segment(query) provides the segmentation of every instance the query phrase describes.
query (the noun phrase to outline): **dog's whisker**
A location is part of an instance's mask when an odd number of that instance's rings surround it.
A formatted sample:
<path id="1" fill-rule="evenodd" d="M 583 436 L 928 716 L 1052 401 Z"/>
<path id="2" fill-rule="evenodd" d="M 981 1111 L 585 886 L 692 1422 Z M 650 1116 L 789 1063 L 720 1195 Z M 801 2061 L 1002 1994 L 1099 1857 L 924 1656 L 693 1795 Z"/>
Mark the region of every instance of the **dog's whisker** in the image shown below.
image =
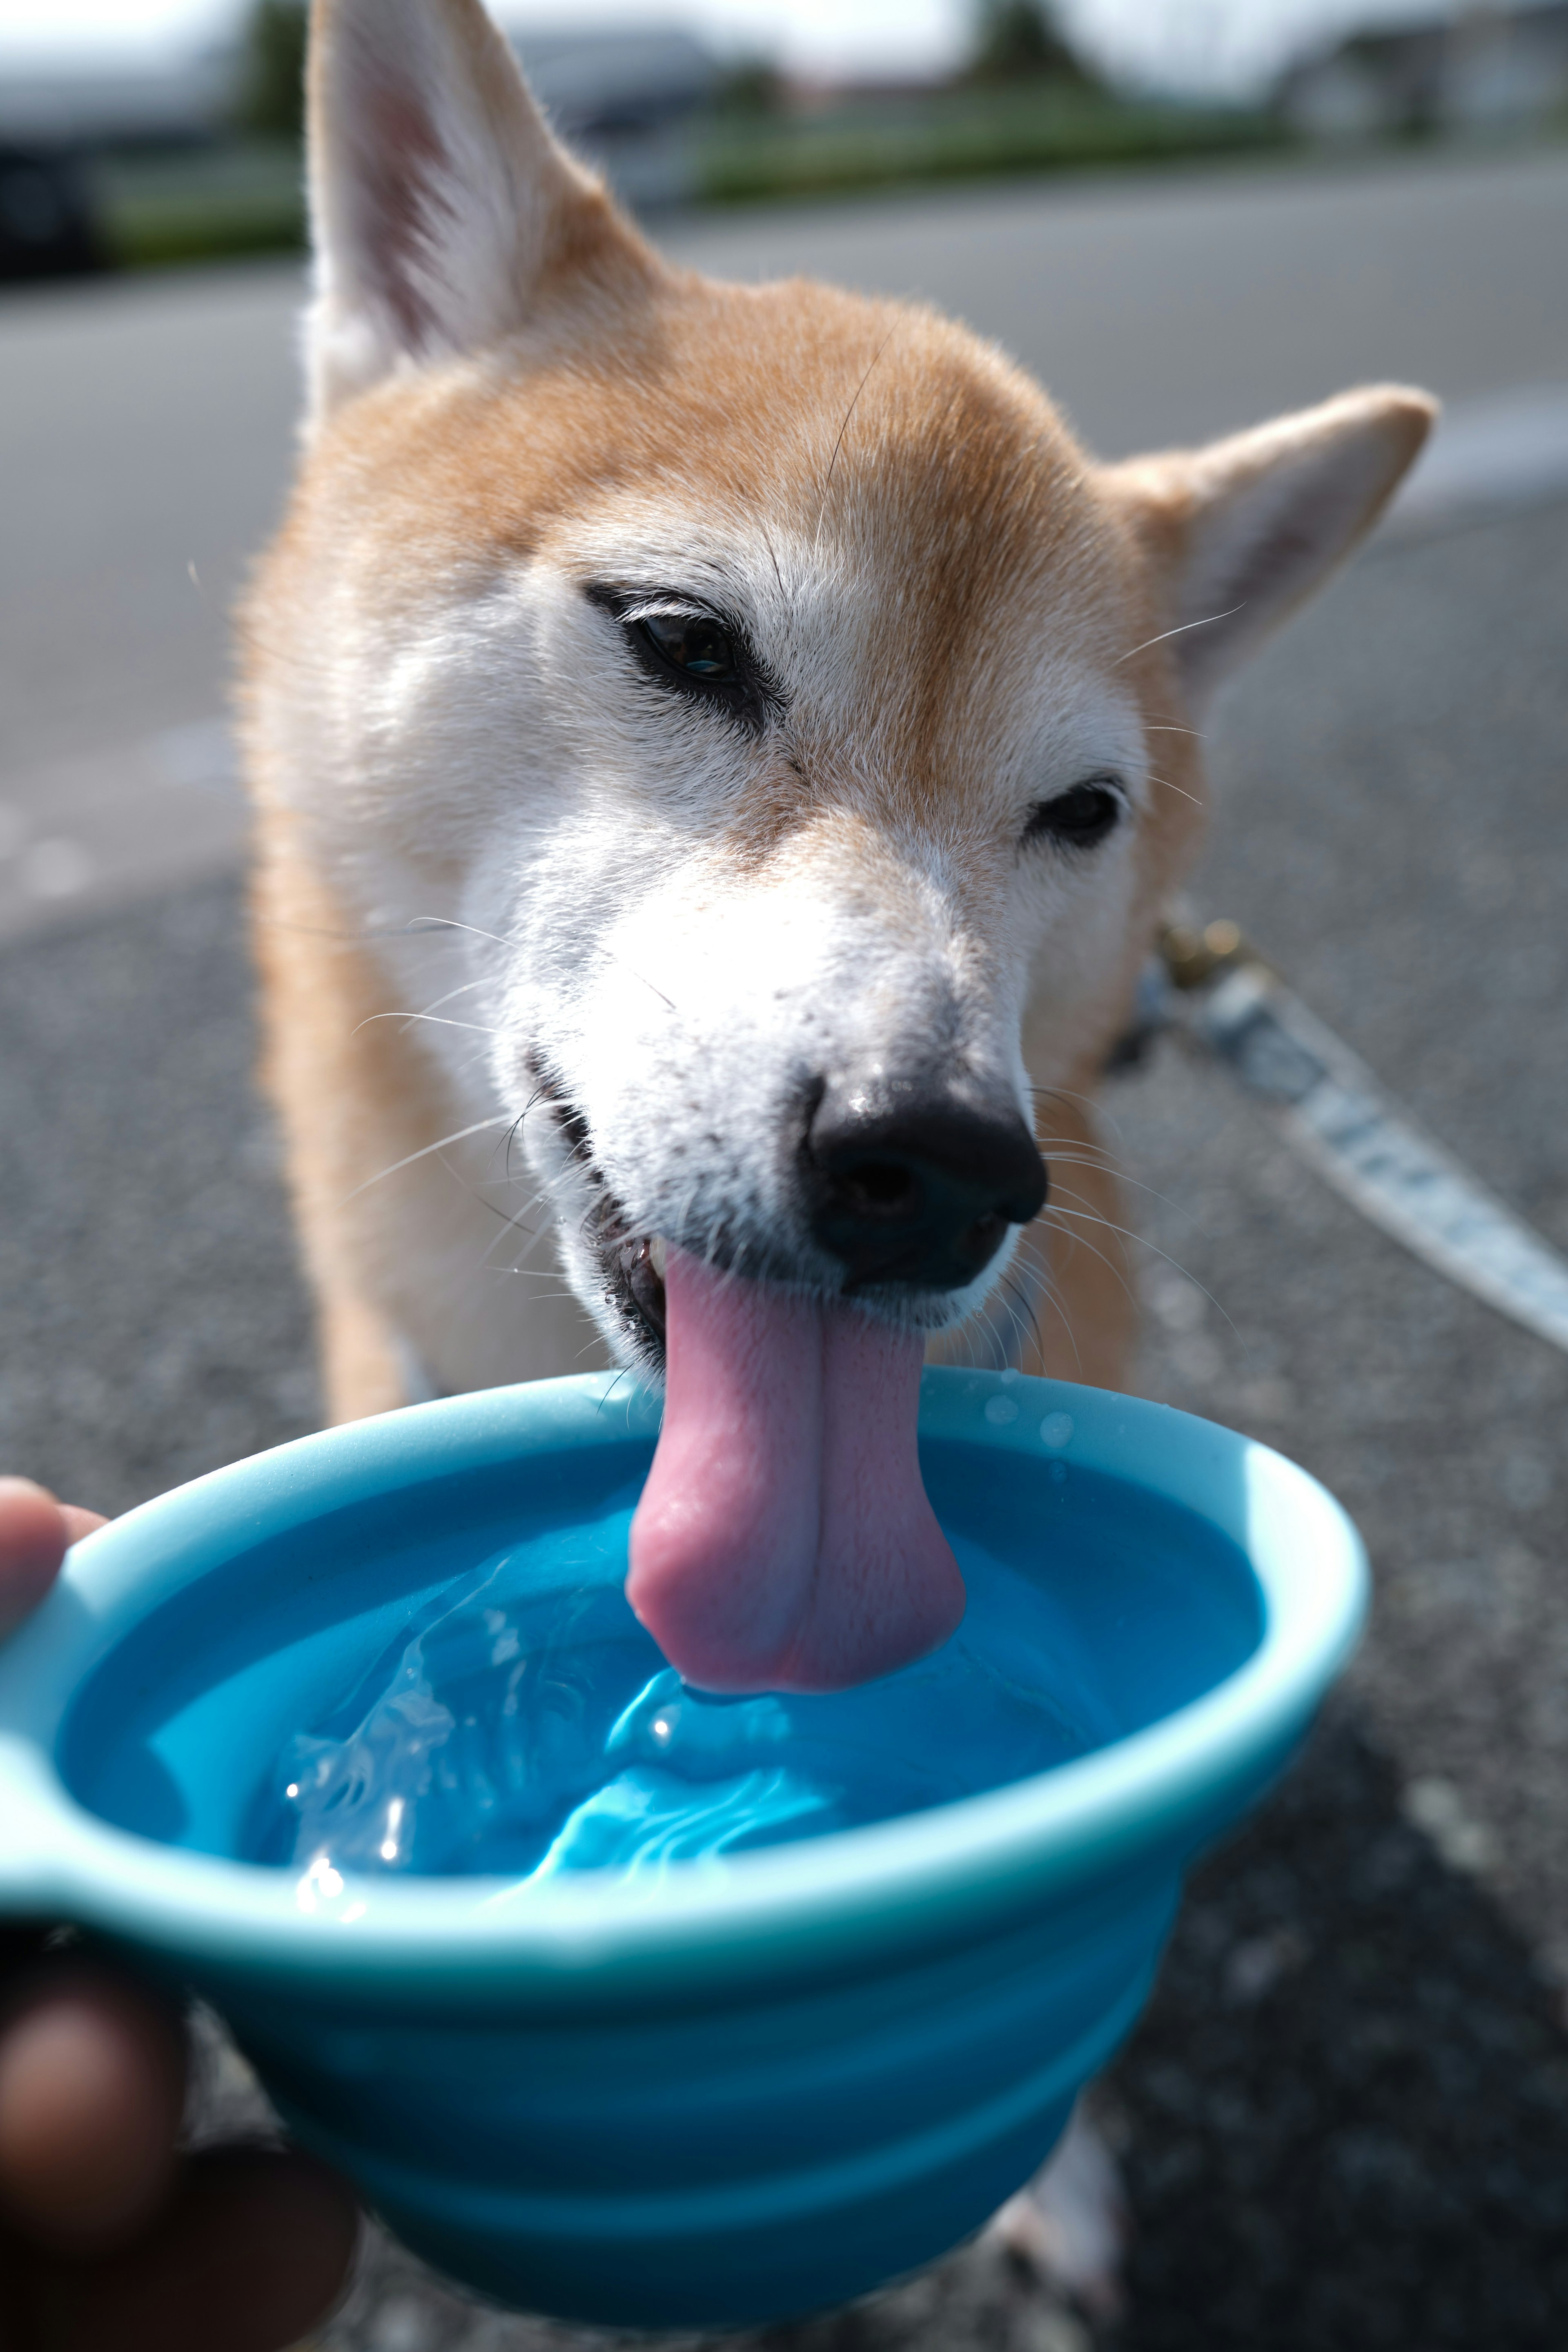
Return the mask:
<path id="1" fill-rule="evenodd" d="M 522 1234 L 528 1237 L 528 1246 L 521 1251 L 518 1263 L 526 1257 L 547 1227 L 532 1227 L 523 1221 L 542 1196 L 538 1192 L 514 1214 L 510 1214 L 497 1204 L 485 1200 L 480 1192 L 473 1194 L 480 1206 L 500 1221 L 500 1232 L 494 1235 L 479 1259 L 481 1270 L 493 1270 L 494 1253 L 509 1234 Z"/>
<path id="2" fill-rule="evenodd" d="M 673 1000 L 643 973 L 603 942 L 595 941 L 588 943 L 654 993 L 674 1013 L 678 1009 Z"/>
<path id="3" fill-rule="evenodd" d="M 1128 1243 L 1146 1250 L 1162 1260 L 1184 1280 L 1191 1282 L 1221 1317 L 1250 1363 L 1252 1350 L 1231 1317 L 1213 1293 L 1176 1259 L 1144 1236 L 1117 1224 L 1095 1212 L 1063 1210 L 1060 1215 L 1099 1223 Z"/>
<path id="4" fill-rule="evenodd" d="M 813 556 L 816 553 L 828 494 L 834 474 L 855 410 L 871 375 L 897 331 L 897 320 L 882 340 L 859 382 L 840 425 L 824 482 L 813 534 Z"/>
<path id="5" fill-rule="evenodd" d="M 1061 1323 L 1076 1363 L 1081 1370 L 1081 1358 L 1070 1320 L 1062 1303 L 1058 1290 L 1044 1253 L 1031 1247 L 1031 1264 L 1035 1285 L 1035 1295 L 1053 1310 Z M 1033 1314 L 1033 1327 L 1036 1344 L 1044 1355 L 1044 1339 L 1038 1324 L 1037 1314 Z M 1024 1245 L 1020 1244 L 1019 1255 L 1023 1255 Z"/>
<path id="6" fill-rule="evenodd" d="M 1081 1352 L 1079 1347 L 1070 1317 L 1059 1294 L 1058 1286 L 1053 1281 L 1047 1281 L 1044 1286 L 1042 1295 L 1057 1315 L 1073 1355 L 1075 1366 L 1080 1374 L 1083 1369 Z"/>
<path id="7" fill-rule="evenodd" d="M 431 915 L 412 917 L 403 925 L 380 936 L 388 937 L 415 937 L 432 932 L 460 932 L 493 944 L 514 949 L 521 947 L 524 943 L 517 939 L 493 933 L 459 919 Z"/>
<path id="8" fill-rule="evenodd" d="M 518 1254 L 515 1263 L 519 1270 L 526 1269 L 528 1261 L 540 1247 L 552 1237 L 556 1230 L 553 1215 L 549 1213 L 535 1228 L 522 1228 L 531 1234 L 526 1245 Z M 542 1192 L 527 1206 L 531 1209 L 545 1198 Z M 549 1270 L 543 1267 L 529 1269 L 542 1274 Z"/>
<path id="9" fill-rule="evenodd" d="M 1038 1087 L 1031 1086 L 1027 1090 L 1036 1101 L 1054 1098 L 1081 1105 L 1097 1119 L 1108 1126 L 1119 1141 L 1121 1134 L 1121 1124 L 1097 1097 L 1060 1087 Z M 1083 1141 L 1091 1148 L 1107 1149 L 1086 1137 Z"/>
<path id="10" fill-rule="evenodd" d="M 514 1181 L 511 1171 L 511 1153 L 513 1142 L 530 1113 L 543 1097 L 545 1091 L 542 1087 L 537 1087 L 522 1109 L 511 1122 L 504 1138 L 496 1150 L 504 1151 L 504 1181 Z"/>
<path id="11" fill-rule="evenodd" d="M 343 1197 L 344 1202 L 353 1200 L 377 1183 L 410 1166 L 469 1138 L 488 1131 L 510 1118 L 510 1113 L 503 1112 L 473 1123 L 409 1154 L 367 1179 Z"/>
<path id="12" fill-rule="evenodd" d="M 1043 1340 L 1039 1327 L 1037 1310 L 1030 1293 L 1010 1268 L 1003 1276 L 999 1286 L 1003 1294 L 1004 1306 L 1020 1339 L 1019 1357 L 1023 1354 L 1031 1339 L 1037 1352 L 1043 1351 Z"/>
<path id="13" fill-rule="evenodd" d="M 1199 796 L 1149 770 L 1149 780 L 1153 783 L 1173 792 L 1188 800 L 1194 805 L 1200 808 L 1204 805 Z"/>
<path id="14" fill-rule="evenodd" d="M 1089 1171 L 1112 1175 L 1117 1182 L 1140 1192 L 1167 1207 L 1191 1225 L 1201 1238 L 1211 1238 L 1191 1213 L 1172 1196 L 1129 1174 L 1122 1169 L 1110 1167 L 1101 1160 L 1076 1158 L 1072 1155 L 1052 1151 L 1049 1165 L 1053 1169 L 1076 1166 Z M 1068 1197 L 1084 1197 L 1076 1193 Z"/>
<path id="15" fill-rule="evenodd" d="M 1096 1167 L 1111 1177 L 1121 1176 L 1121 1163 L 1104 1148 L 1076 1135 L 1054 1136 L 1047 1135 L 1035 1138 L 1042 1155 L 1048 1155 L 1051 1164 L 1075 1164 Z"/>
<path id="16" fill-rule="evenodd" d="M 627 1367 L 622 1366 L 617 1368 L 608 1388 L 600 1401 L 599 1409 L 600 1412 L 610 1402 L 621 1382 L 632 1376 Z"/>
<path id="17" fill-rule="evenodd" d="M 781 601 L 787 612 L 792 604 L 793 600 L 784 583 L 782 572 L 770 534 L 767 530 L 765 521 L 759 520 L 759 527 L 763 545 L 767 552 L 779 590 Z"/>
<path id="18" fill-rule="evenodd" d="M 481 1024 L 457 1020 L 427 1012 L 387 1012 L 367 1015 L 350 1034 L 358 1034 L 360 1031 L 374 1024 L 385 1021 L 399 1021 L 407 1028 L 417 1023 L 427 1023 L 454 1029 L 492 1036 L 504 1034 L 503 1030 L 490 1024 Z"/>
<path id="19" fill-rule="evenodd" d="M 483 977 L 469 980 L 446 992 L 429 1003 L 418 1016 L 409 1015 L 408 1019 L 431 1017 L 439 1012 L 441 1008 L 465 995 L 489 984 Z"/>
<path id="20" fill-rule="evenodd" d="M 1115 666 L 1120 666 L 1142 652 L 1181 635 L 1206 626 L 1233 616 L 1244 609 L 1245 601 L 1236 606 L 1172 628 L 1144 641 L 1120 656 Z"/>
<path id="21" fill-rule="evenodd" d="M 1127 1270 L 1072 1226 L 1057 1223 L 1055 1228 L 1068 1244 L 1070 1252 L 1081 1247 L 1100 1263 L 1115 1276 L 1130 1301 L 1135 1307 L 1138 1303 L 1137 1295 L 1128 1277 Z M 1067 1210 L 1060 1213 L 1061 1216 L 1107 1225 L 1107 1221 L 1085 1212 Z M 1120 1229 L 1108 1227 L 1112 1232 Z"/>
<path id="22" fill-rule="evenodd" d="M 1054 1205 L 1064 1200 L 1082 1203 L 1089 1213 L 1098 1214 L 1090 1195 L 1069 1187 L 1053 1184 L 1051 1199 Z M 1058 1167 L 1065 1164 L 1058 1160 L 1052 1164 Z M 1042 1223 L 1047 1221 L 1043 1216 Z"/>

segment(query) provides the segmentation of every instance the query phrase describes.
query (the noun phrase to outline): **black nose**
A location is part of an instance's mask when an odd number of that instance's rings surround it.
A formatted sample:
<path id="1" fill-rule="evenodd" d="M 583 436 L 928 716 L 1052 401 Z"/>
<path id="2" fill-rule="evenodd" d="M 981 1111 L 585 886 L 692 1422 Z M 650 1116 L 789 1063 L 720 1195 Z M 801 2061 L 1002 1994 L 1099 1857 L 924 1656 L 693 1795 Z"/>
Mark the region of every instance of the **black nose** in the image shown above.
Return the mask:
<path id="1" fill-rule="evenodd" d="M 977 1276 L 1000 1246 L 1009 1224 L 1027 1224 L 1047 1199 L 1047 1171 L 1033 1138 L 1008 1097 L 969 1082 L 890 1082 L 879 1072 L 873 1078 L 847 1077 L 827 1086 L 807 1128 L 805 1155 L 813 1234 L 822 1248 L 846 1265 L 848 1287 L 878 1283 L 939 1291 L 964 1286 Z"/>

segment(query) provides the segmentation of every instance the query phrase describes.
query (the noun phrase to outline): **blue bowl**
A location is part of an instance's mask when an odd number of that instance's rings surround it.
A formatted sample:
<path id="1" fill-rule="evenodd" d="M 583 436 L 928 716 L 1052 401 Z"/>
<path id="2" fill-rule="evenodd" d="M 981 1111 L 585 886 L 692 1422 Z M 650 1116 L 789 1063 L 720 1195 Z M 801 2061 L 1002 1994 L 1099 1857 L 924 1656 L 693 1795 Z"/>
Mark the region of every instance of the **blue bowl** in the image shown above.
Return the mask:
<path id="1" fill-rule="evenodd" d="M 263 1778 L 289 1737 L 343 1695 L 425 1600 L 497 1546 L 573 1528 L 580 1576 L 610 1586 L 624 1575 L 626 1528 L 657 1436 L 657 1403 L 607 1377 L 561 1381 L 447 1400 L 301 1440 L 165 1495 L 81 1543 L 48 1603 L 0 1655 L 0 1912 L 78 1920 L 220 2008 L 296 2136 L 351 2174 L 395 2231 L 436 2264 L 504 2301 L 579 2320 L 640 2327 L 746 2325 L 849 2299 L 938 2255 L 976 2228 L 1047 2156 L 1077 2093 L 1127 2034 L 1147 1995 L 1190 1860 L 1277 1777 L 1354 1641 L 1366 1602 L 1366 1567 L 1354 1528 L 1320 1485 L 1265 1446 L 1165 1408 L 1058 1383 L 940 1369 L 925 1375 L 920 1434 L 928 1491 L 962 1560 L 1001 1558 L 1047 1594 L 1085 1752 L 1033 1777 L 881 1822 L 650 1876 L 571 1875 L 525 1886 L 485 1877 L 345 1876 L 301 1894 L 298 1871 L 241 1861 Z"/>

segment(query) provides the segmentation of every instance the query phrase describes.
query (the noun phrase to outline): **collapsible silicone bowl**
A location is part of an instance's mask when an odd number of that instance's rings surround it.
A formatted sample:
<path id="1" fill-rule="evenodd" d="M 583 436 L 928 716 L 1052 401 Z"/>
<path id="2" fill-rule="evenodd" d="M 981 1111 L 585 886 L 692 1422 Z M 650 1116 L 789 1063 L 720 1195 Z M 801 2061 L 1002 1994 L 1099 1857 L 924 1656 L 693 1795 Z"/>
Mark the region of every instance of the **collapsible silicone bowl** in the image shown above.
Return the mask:
<path id="1" fill-rule="evenodd" d="M 590 1581 L 623 1575 L 627 1519 L 652 1453 L 658 1405 L 607 1377 L 562 1381 L 443 1401 L 297 1442 L 165 1495 L 79 1545 L 55 1593 L 0 1657 L 0 1912 L 79 1921 L 221 2009 L 294 2132 L 351 2173 L 396 2231 L 441 2267 L 508 2302 L 571 2317 L 634 2326 L 738 2325 L 843 2300 L 934 2257 L 970 2232 L 1044 2160 L 1079 2088 L 1125 2036 L 1147 1994 L 1189 1860 L 1277 1776 L 1354 1640 L 1365 1601 L 1365 1562 L 1351 1523 L 1311 1478 L 1262 1445 L 1163 1407 L 1017 1376 L 934 1370 L 921 1397 L 921 1452 L 930 1495 L 961 1556 L 976 1542 L 1047 1591 L 1060 1623 L 1062 1668 L 1104 1742 L 1046 1773 L 886 1822 L 632 1880 L 356 1877 L 300 1888 L 298 1872 L 235 1861 L 258 1787 L 287 1738 L 344 1692 L 426 1597 L 499 1546 L 570 1526 Z"/>

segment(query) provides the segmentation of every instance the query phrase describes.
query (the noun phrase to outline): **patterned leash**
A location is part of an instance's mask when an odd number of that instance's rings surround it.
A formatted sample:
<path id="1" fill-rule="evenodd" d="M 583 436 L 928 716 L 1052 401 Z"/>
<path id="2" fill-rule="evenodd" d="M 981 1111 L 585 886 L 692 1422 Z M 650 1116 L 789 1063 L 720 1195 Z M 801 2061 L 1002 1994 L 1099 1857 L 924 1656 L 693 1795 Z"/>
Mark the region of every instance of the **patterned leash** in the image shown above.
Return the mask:
<path id="1" fill-rule="evenodd" d="M 1165 929 L 1140 991 L 1137 1024 L 1114 1058 L 1116 1066 L 1136 1061 L 1153 1036 L 1174 1030 L 1219 1061 L 1269 1113 L 1287 1142 L 1366 1218 L 1423 1262 L 1535 1335 L 1568 1353 L 1568 1263 L 1393 1101 L 1366 1066 L 1307 1009 L 1232 922 L 1217 920 L 1200 931 L 1176 926 Z"/>

